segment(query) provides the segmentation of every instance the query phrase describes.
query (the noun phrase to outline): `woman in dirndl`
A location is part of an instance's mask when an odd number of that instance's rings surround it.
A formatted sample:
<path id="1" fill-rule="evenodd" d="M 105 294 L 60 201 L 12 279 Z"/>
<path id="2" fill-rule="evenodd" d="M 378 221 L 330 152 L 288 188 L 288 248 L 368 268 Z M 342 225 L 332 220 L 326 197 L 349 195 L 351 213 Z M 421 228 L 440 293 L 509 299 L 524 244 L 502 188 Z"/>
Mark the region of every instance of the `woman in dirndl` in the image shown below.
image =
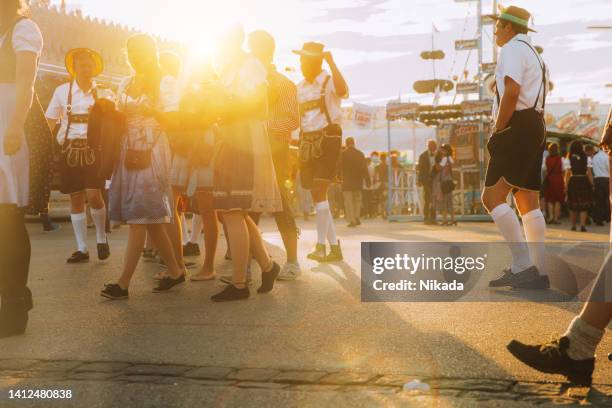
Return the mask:
<path id="1" fill-rule="evenodd" d="M 278 212 L 282 210 L 282 204 L 272 160 L 265 121 L 267 114 L 266 70 L 256 58 L 243 52 L 242 47 L 245 37 L 242 27 L 235 27 L 224 35 L 220 47 L 223 53 L 220 57 L 220 78 L 216 88 L 210 85 L 210 92 L 217 95 L 213 100 L 217 101 L 217 109 L 221 118 L 218 129 L 218 141 L 214 158 L 213 200 L 215 208 L 222 211 L 229 242 L 234 270 L 231 284 L 212 297 L 212 301 L 230 301 L 249 298 L 250 293 L 246 281 L 248 263 L 253 256 L 262 270 L 262 282 L 257 293 L 271 292 L 281 267 L 270 258 L 258 228 L 249 216 L 249 212 Z"/>
<path id="2" fill-rule="evenodd" d="M 129 62 L 135 73 L 120 85 L 117 98 L 118 109 L 126 114 L 127 130 L 122 143 L 121 153 L 113 175 L 109 192 L 110 220 L 127 223 L 130 228 L 122 276 L 114 283 L 107 284 L 101 295 L 110 299 L 124 299 L 128 297 L 128 288 L 143 249 L 147 233 L 152 239 L 162 259 L 168 267 L 168 274 L 160 280 L 153 292 L 164 292 L 185 281 L 186 269 L 180 266 L 178 257 L 173 249 L 167 230 L 167 224 L 172 222 L 173 212 L 172 207 L 173 199 L 170 182 L 171 154 L 165 129 L 173 128 L 176 119 L 173 113 L 177 112 L 180 96 L 176 79 L 163 74 L 159 65 L 157 45 L 152 37 L 141 33 L 128 38 L 127 49 Z"/>
<path id="3" fill-rule="evenodd" d="M 566 174 L 565 178 L 567 187 L 567 206 L 570 212 L 571 231 L 576 231 L 577 218 L 579 219 L 581 232 L 586 232 L 586 223 L 588 211 L 591 207 L 593 203 L 593 182 L 592 165 L 589 157 L 587 157 L 584 151 L 584 146 L 581 141 L 577 140 L 571 143 L 568 156 L 570 163 L 570 168 L 566 170 Z"/>
<path id="4" fill-rule="evenodd" d="M 25 133 L 26 122 L 33 98 L 33 85 L 37 74 L 38 62 L 42 49 L 43 43 L 41 32 L 35 23 L 19 14 L 23 4 L 18 0 L 1 0 L 0 5 L 0 296 L 1 300 L 0 313 L 0 338 L 23 334 L 27 326 L 29 309 L 32 309 L 32 295 L 27 285 L 31 251 L 30 242 L 24 219 L 24 209 L 29 205 L 30 159 L 30 152 Z"/>

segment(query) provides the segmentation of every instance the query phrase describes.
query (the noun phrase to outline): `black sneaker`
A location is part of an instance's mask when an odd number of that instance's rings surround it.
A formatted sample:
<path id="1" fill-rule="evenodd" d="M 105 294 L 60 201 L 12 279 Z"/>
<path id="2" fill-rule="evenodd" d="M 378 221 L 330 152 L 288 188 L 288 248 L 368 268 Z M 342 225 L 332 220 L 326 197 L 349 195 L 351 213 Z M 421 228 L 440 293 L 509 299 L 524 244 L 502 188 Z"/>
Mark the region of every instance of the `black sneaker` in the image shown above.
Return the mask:
<path id="1" fill-rule="evenodd" d="M 97 249 L 98 259 L 101 260 L 105 260 L 109 258 L 110 254 L 110 250 L 108 242 L 104 243 L 98 243 L 97 245 Z"/>
<path id="2" fill-rule="evenodd" d="M 567 354 L 567 350 L 569 346 L 569 339 L 565 336 L 545 344 L 539 345 L 526 345 L 513 339 L 507 346 L 508 351 L 519 360 L 525 364 L 539 371 L 546 373 L 563 375 L 571 382 L 577 385 L 586 386 L 591 386 L 592 380 L 592 374 L 594 370 L 594 358 L 583 360 L 573 360 Z"/>
<path id="3" fill-rule="evenodd" d="M 164 292 L 169 290 L 175 286 L 185 282 L 185 276 L 184 274 L 177 278 L 173 278 L 169 276 L 167 276 L 158 281 L 158 286 L 152 290 L 154 291 L 152 292 L 157 293 Z"/>
<path id="4" fill-rule="evenodd" d="M 514 289 L 541 289 L 545 290 L 550 288 L 550 284 L 549 277 L 545 275 L 540 275 L 537 279 L 527 282 L 518 284 L 513 286 Z"/>
<path id="5" fill-rule="evenodd" d="M 532 266 L 522 271 L 517 273 L 512 273 L 511 268 L 504 268 L 502 276 L 489 282 L 489 287 L 502 287 L 506 286 L 518 288 L 521 287 L 526 287 L 524 286 L 520 286 L 539 279 L 540 275 L 536 267 Z"/>
<path id="6" fill-rule="evenodd" d="M 54 232 L 62 228 L 61 227 L 59 224 L 58 224 L 51 222 L 45 222 L 47 223 L 43 223 L 43 231 L 46 232 Z"/>
<path id="7" fill-rule="evenodd" d="M 89 260 L 89 253 L 86 252 L 76 251 L 68 258 L 66 262 L 70 264 L 88 262 Z"/>
<path id="8" fill-rule="evenodd" d="M 211 300 L 215 302 L 223 302 L 240 300 L 244 300 L 249 298 L 250 292 L 247 286 L 241 289 L 236 287 L 232 284 L 231 284 L 224 287 L 222 291 L 211 297 Z"/>
<path id="9" fill-rule="evenodd" d="M 118 284 L 114 283 L 108 283 L 110 284 L 105 284 L 105 288 L 101 291 L 100 296 L 113 300 L 127 299 L 129 295 L 128 289 L 122 289 Z"/>
<path id="10" fill-rule="evenodd" d="M 183 247 L 183 256 L 200 256 L 201 252 L 200 251 L 199 245 L 197 243 L 187 242 Z"/>
<path id="11" fill-rule="evenodd" d="M 268 293 L 273 289 L 275 280 L 276 280 L 280 272 L 280 267 L 278 263 L 274 262 L 271 270 L 267 272 L 262 272 L 262 282 L 261 286 L 257 290 L 258 293 Z"/>

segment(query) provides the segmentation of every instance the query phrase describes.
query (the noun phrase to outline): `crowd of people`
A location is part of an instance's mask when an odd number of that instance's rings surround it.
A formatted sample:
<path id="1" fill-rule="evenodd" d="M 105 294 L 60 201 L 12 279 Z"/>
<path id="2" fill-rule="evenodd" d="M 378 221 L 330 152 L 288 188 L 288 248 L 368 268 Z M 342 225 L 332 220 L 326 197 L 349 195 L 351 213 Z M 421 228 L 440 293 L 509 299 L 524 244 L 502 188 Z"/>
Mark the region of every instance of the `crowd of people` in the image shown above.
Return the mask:
<path id="1" fill-rule="evenodd" d="M 31 247 L 24 219 L 24 208 L 33 206 L 41 213 L 48 203 L 50 140 L 61 146 L 62 192 L 69 195 L 76 250 L 67 260 L 70 264 L 90 261 L 85 203 L 89 204 L 95 228 L 97 259 L 104 260 L 112 255 L 107 233 L 109 221 L 130 226 L 122 271 L 116 280 L 103 286 L 101 296 L 112 300 L 127 299 L 132 278 L 140 260 L 156 250 L 167 269 L 158 275 L 154 292 L 165 292 L 186 281 L 188 264 L 183 257 L 194 248 L 185 242 L 181 211 L 187 195 L 198 215 L 192 226 L 196 242 L 201 228 L 204 232 L 204 263 L 191 281 L 215 280 L 215 256 L 221 224 L 228 242 L 227 258 L 232 262 L 232 276 L 211 300 L 220 302 L 249 298 L 250 260 L 255 260 L 262 274 L 258 294 L 270 293 L 277 279 L 295 279 L 301 274 L 297 251 L 298 231 L 287 193 L 291 133 L 299 128 L 299 188 L 308 192 L 315 211 L 316 243 L 307 258 L 321 263 L 344 260 L 329 199 L 339 187 L 349 228 L 359 226 L 361 217 L 384 215 L 389 176 L 398 165 L 397 156 L 373 155 L 367 158 L 348 137 L 343 148 L 341 100 L 348 97 L 349 88 L 331 53 L 321 43 L 307 42 L 298 50 L 303 80 L 296 85 L 276 70 L 273 62 L 276 42 L 268 32 L 256 31 L 248 34 L 248 52 L 242 50 L 247 37 L 241 26 L 231 28 L 219 39 L 216 69 L 201 68 L 181 87 L 181 60 L 174 54 L 159 55 L 155 39 L 145 34 L 134 34 L 126 43 L 127 57 L 134 74 L 124 80 L 116 92 L 98 85 L 94 79 L 104 70 L 104 59 L 95 49 L 83 48 L 70 49 L 64 61 L 71 80 L 57 88 L 45 113 L 32 92 L 44 40 L 35 22 L 23 16 L 21 0 L 0 0 L 0 14 L 0 159 L 0 338 L 24 333 L 33 301 L 27 285 Z M 546 220 L 540 206 L 543 155 L 546 139 L 543 119 L 549 71 L 527 35 L 530 15 L 525 9 L 509 6 L 496 16 L 495 39 L 501 49 L 496 69 L 495 123 L 487 146 L 490 157 L 481 201 L 510 247 L 513 262 L 488 286 L 546 290 L 550 285 L 542 247 L 545 240 Z M 612 317 L 612 303 L 591 300 L 560 339 L 547 345 L 529 346 L 514 341 L 508 348 L 517 358 L 543 371 L 561 373 L 578 382 L 590 385 L 594 362 L 594 351 Z M 606 193 L 605 152 L 595 153 L 574 141 L 564 164 L 554 143 L 548 149 L 544 194 L 549 212 L 549 222 L 559 222 L 559 204 L 567 200 L 574 229 L 578 220 L 583 231 L 590 205 Z M 455 225 L 452 203 L 454 154 L 451 146 L 429 141 L 427 150 L 418 158 L 418 185 L 423 188 L 425 222 L 432 225 L 440 212 L 446 225 Z M 287 253 L 287 263 L 281 267 L 269 254 L 257 225 L 261 213 L 273 213 Z M 596 209 L 595 222 L 607 221 L 609 206 Z M 601 289 L 604 273 L 612 261 L 608 258 L 592 293 Z M 512 193 L 523 224 L 506 199 Z M 612 142 L 611 135 L 601 143 L 609 152 Z"/>

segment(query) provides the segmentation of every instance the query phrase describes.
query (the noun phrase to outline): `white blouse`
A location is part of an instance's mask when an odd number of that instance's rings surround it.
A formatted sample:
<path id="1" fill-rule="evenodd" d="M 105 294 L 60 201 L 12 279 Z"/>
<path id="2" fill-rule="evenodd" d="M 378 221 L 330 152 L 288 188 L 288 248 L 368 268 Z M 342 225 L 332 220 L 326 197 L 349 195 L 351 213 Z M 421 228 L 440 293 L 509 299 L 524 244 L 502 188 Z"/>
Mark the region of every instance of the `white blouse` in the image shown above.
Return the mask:
<path id="1" fill-rule="evenodd" d="M 178 111 L 181 98 L 181 95 L 179 82 L 174 76 L 166 75 L 160 80 L 160 89 L 157 103 L 157 107 L 164 112 L 174 112 Z M 133 77 L 128 77 L 123 80 L 118 89 L 117 93 L 118 97 L 117 104 L 120 110 L 125 109 L 125 102 L 128 97 L 126 91 Z"/>
<path id="2" fill-rule="evenodd" d="M 39 28 L 31 19 L 24 19 L 17 23 L 13 31 L 12 44 L 14 52 L 32 52 L 40 56 L 43 46 L 43 38 Z M 0 48 L 4 44 L 7 34 L 0 37 Z"/>

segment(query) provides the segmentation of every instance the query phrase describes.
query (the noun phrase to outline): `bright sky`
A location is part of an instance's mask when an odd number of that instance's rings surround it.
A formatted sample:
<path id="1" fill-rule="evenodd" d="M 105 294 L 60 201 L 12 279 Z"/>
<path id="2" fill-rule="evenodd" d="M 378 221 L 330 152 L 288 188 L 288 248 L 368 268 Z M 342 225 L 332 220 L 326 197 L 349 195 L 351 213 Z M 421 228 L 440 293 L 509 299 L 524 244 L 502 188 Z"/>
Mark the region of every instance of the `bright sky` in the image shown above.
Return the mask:
<path id="1" fill-rule="evenodd" d="M 473 38 L 476 31 L 476 2 L 456 2 L 452 0 L 172 0 L 74 0 L 68 4 L 80 6 L 86 14 L 126 24 L 148 32 L 209 48 L 219 30 L 237 22 L 243 23 L 247 30 L 264 29 L 272 33 L 277 39 L 277 66 L 297 68 L 297 57 L 290 53 L 290 49 L 299 48 L 304 41 L 319 40 L 328 45 L 348 79 L 353 101 L 383 105 L 390 97 L 425 101 L 432 98 L 415 95 L 411 87 L 414 80 L 432 78 L 432 65 L 417 57 L 422 50 L 430 49 L 432 23 L 439 31 L 435 37 L 435 47 L 445 51 L 446 59 L 437 63 L 436 73 L 441 79 L 460 74 L 465 64 L 471 75 L 476 73 L 476 52 L 472 52 L 466 65 L 468 51 L 454 52 L 454 40 Z M 605 83 L 612 83 L 609 65 L 612 52 L 612 30 L 587 30 L 588 25 L 612 25 L 612 0 L 516 0 L 511 3 L 531 10 L 538 33 L 532 35 L 534 43 L 544 47 L 544 58 L 549 66 L 555 88 L 550 100 L 574 101 L 586 95 L 602 102 L 612 102 L 612 87 L 605 88 Z M 492 12 L 492 0 L 483 0 L 486 14 Z M 486 30 L 484 37 L 485 43 L 491 44 L 491 30 Z M 490 49 L 485 55 L 485 63 L 492 58 Z"/>

